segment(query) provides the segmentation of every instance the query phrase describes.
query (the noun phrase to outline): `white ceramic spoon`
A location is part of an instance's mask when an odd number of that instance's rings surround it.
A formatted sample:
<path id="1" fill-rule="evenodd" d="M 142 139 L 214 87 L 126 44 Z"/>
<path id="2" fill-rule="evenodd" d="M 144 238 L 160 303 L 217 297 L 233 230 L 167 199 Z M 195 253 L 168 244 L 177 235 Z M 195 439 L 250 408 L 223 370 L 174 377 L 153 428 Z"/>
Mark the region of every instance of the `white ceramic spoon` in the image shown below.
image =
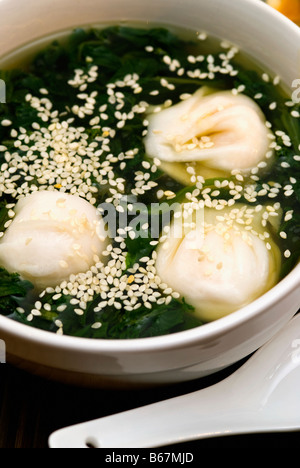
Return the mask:
<path id="1" fill-rule="evenodd" d="M 83 448 L 91 445 L 97 448 L 142 448 L 159 447 L 197 439 L 236 434 L 291 431 L 300 429 L 300 314 L 298 314 L 270 341 L 262 347 L 235 372 L 219 383 L 189 394 L 96 420 L 68 427 L 54 432 L 49 439 L 49 448 Z"/>

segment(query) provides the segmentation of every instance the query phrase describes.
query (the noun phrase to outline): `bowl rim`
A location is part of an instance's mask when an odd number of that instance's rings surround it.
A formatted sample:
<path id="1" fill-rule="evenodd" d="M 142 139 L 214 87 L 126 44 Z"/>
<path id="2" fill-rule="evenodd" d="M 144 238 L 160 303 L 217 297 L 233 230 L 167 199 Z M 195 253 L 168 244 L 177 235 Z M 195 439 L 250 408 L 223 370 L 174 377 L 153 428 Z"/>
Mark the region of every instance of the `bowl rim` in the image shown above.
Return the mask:
<path id="1" fill-rule="evenodd" d="M 58 334 L 36 328 L 29 324 L 24 324 L 0 315 L 0 338 L 2 333 L 47 347 L 72 351 L 79 351 L 84 353 L 95 352 L 102 352 L 130 353 L 138 351 L 151 352 L 151 351 L 171 349 L 175 347 L 189 346 L 195 343 L 208 341 L 221 335 L 230 330 L 236 328 L 262 314 L 287 295 L 291 293 L 300 286 L 300 263 L 298 263 L 288 275 L 266 293 L 248 305 L 223 317 L 192 329 L 167 335 L 132 339 L 99 339 L 78 337 Z M 284 15 L 262 1 L 254 0 L 238 0 L 251 8 L 256 10 L 285 27 L 293 34 L 300 37 L 300 28 Z"/>
<path id="2" fill-rule="evenodd" d="M 171 349 L 175 347 L 187 346 L 213 339 L 232 329 L 236 328 L 262 314 L 278 302 L 285 296 L 291 293 L 300 286 L 300 262 L 292 271 L 275 286 L 263 295 L 248 305 L 223 317 L 216 320 L 191 329 L 171 334 L 144 338 L 128 339 L 102 339 L 78 337 L 66 335 L 60 335 L 17 322 L 5 316 L 0 316 L 0 335 L 3 330 L 10 334 L 28 341 L 60 349 L 76 350 L 82 352 L 113 352 L 129 353 L 139 351 L 150 351 Z"/>

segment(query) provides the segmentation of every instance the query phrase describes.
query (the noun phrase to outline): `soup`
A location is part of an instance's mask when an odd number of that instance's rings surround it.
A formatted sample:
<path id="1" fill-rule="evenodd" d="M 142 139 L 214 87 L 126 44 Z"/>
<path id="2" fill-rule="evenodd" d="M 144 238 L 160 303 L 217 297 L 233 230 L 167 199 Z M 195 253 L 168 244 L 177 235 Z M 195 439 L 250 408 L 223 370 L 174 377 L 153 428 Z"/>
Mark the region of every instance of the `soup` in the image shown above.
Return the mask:
<path id="1" fill-rule="evenodd" d="M 14 68 L 8 58 L 0 77 L 6 84 L 6 103 L 0 107 L 0 177 L 1 207 L 0 218 L 1 312 L 14 320 L 55 333 L 91 338 L 117 339 L 140 338 L 173 333 L 199 326 L 233 312 L 250 303 L 269 290 L 292 270 L 299 258 L 299 179 L 300 141 L 299 106 L 284 93 L 279 78 L 264 70 L 232 44 L 210 38 L 204 33 L 183 34 L 160 27 L 151 28 L 123 25 L 90 30 L 78 29 L 67 38 L 55 41 L 34 55 L 28 49 L 28 58 Z"/>

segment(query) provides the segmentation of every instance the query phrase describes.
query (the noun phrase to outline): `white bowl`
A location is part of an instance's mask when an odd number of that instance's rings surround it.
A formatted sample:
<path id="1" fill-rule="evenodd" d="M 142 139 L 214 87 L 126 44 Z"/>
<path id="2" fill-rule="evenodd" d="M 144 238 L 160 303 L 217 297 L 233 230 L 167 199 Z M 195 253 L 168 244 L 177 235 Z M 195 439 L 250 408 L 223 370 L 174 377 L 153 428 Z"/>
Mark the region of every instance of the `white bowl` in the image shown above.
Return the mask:
<path id="1" fill-rule="evenodd" d="M 23 325 L 0 316 L 0 338 L 5 341 L 8 361 L 42 375 L 74 383 L 92 386 L 119 386 L 165 384 L 186 381 L 210 374 L 234 363 L 248 355 L 268 340 L 297 312 L 300 306 L 300 264 L 288 276 L 269 292 L 250 305 L 228 316 L 195 329 L 167 336 L 133 340 L 95 340 L 56 335 Z M 299 59 L 300 29 L 277 12 L 258 0 L 154 0 L 150 2 L 146 0 L 75 0 L 1 0 L 0 5 L 0 36 L 1 54 L 5 54 L 31 41 L 59 31 L 81 25 L 101 24 L 106 22 L 137 21 L 174 25 L 195 30 L 204 30 L 216 37 L 224 38 L 236 44 L 276 74 L 280 75 L 289 91 L 299 72 Z"/>

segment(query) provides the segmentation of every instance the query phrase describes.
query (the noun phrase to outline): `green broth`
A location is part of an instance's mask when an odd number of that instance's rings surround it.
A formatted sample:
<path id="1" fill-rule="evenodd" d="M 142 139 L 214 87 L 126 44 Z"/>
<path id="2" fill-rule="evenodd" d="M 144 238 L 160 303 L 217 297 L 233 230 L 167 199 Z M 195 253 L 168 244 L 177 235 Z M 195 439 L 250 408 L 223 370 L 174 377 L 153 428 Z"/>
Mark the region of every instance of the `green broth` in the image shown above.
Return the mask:
<path id="1" fill-rule="evenodd" d="M 9 172 L 19 179 L 1 182 L 0 229 L 5 234 L 16 199 L 37 190 L 55 189 L 67 193 L 79 195 L 95 205 L 115 200 L 115 192 L 136 197 L 137 202 L 150 206 L 158 201 L 157 193 L 164 192 L 162 200 L 168 206 L 175 202 L 183 203 L 188 193 L 195 191 L 195 186 L 178 181 L 167 174 L 146 155 L 143 140 L 146 128 L 143 102 L 155 108 L 170 99 L 175 105 L 185 93 L 193 94 L 200 86 L 210 86 L 221 90 L 245 87 L 244 92 L 258 103 L 272 126 L 276 143 L 276 158 L 273 166 L 257 178 L 254 174 L 244 180 L 244 187 L 239 202 L 251 206 L 280 204 L 282 211 L 282 221 L 271 225 L 271 235 L 282 251 L 282 267 L 280 278 L 285 277 L 298 262 L 300 245 L 299 230 L 299 210 L 300 184 L 299 171 L 300 135 L 299 106 L 286 104 L 290 99 L 270 73 L 265 71 L 244 53 L 236 52 L 231 62 L 238 74 L 215 72 L 209 77 L 208 56 L 214 57 L 215 63 L 221 63 L 220 54 L 231 49 L 215 39 L 195 40 L 196 32 L 185 33 L 159 27 L 148 29 L 125 25 L 91 29 L 79 29 L 70 34 L 66 32 L 27 46 L 2 60 L 0 76 L 7 84 L 7 103 L 0 106 L 0 175 L 5 173 L 13 164 L 8 152 L 24 159 L 33 144 L 30 135 L 56 122 L 68 122 L 69 127 L 84 128 L 84 138 L 92 153 L 98 148 L 100 164 L 108 159 L 115 185 L 110 185 L 108 173 L 103 176 L 109 182 L 103 183 L 92 169 L 85 169 L 82 183 L 65 180 L 59 176 L 46 180 L 38 173 L 31 174 L 29 169 L 14 169 Z M 17 276 L 1 270 L 0 312 L 17 321 L 53 332 L 90 338 L 118 339 L 139 338 L 174 333 L 202 325 L 203 321 L 195 315 L 192 307 L 178 297 L 177 291 L 167 292 L 169 286 L 153 285 L 133 302 L 128 297 L 115 306 L 112 290 L 138 280 L 137 286 L 150 283 L 154 272 L 149 268 L 145 270 L 144 258 L 151 259 L 156 247 L 150 234 L 141 238 L 113 239 L 111 252 L 106 253 L 110 262 L 112 253 L 121 249 L 122 271 L 102 291 L 87 293 L 86 300 L 80 299 L 67 284 L 46 290 L 39 298 L 30 289 L 30 284 Z M 185 73 L 188 68 L 193 73 L 199 65 L 187 57 L 204 55 L 201 66 L 208 76 L 204 77 Z M 166 56 L 176 58 L 185 72 L 179 74 L 178 67 L 173 72 L 164 60 Z M 215 187 L 225 179 L 221 176 L 204 180 L 203 190 Z M 137 183 L 133 176 L 139 172 L 150 174 L 144 186 Z M 228 201 L 232 196 L 224 185 L 218 197 Z M 91 156 L 87 152 L 83 158 L 89 167 Z M 172 90 L 162 84 L 162 78 L 172 84 Z M 108 93 L 109 84 L 115 83 L 114 92 Z M 290 136 L 290 142 L 283 138 L 282 134 Z M 27 160 L 28 168 L 35 159 Z M 93 94 L 89 106 L 84 105 Z M 249 198 L 249 190 L 256 193 Z M 174 196 L 165 196 L 173 191 Z M 128 116 L 122 119 L 122 113 Z"/>

